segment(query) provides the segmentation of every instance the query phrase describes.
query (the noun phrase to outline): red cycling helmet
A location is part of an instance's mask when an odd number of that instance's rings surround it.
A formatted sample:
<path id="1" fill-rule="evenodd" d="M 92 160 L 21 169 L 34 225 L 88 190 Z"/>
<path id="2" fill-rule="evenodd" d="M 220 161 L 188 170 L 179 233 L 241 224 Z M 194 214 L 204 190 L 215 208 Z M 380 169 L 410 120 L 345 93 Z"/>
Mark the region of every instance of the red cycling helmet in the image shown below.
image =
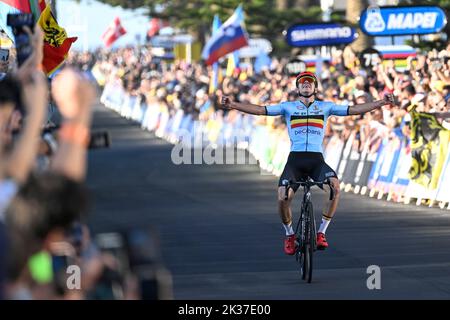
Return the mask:
<path id="1" fill-rule="evenodd" d="M 301 72 L 296 78 L 296 86 L 298 89 L 298 84 L 300 80 L 301 79 L 305 77 L 311 78 L 314 82 L 317 89 L 318 84 L 318 80 L 315 74 L 311 72 L 305 71 L 306 72 Z"/>

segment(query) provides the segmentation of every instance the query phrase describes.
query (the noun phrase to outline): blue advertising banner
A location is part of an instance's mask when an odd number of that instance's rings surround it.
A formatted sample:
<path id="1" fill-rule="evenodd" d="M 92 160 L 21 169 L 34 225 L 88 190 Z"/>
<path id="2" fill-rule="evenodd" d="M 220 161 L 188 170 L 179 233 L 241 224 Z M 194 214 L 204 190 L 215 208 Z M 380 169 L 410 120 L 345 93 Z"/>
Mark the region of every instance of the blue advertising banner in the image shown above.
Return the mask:
<path id="1" fill-rule="evenodd" d="M 357 34 L 354 28 L 338 23 L 319 23 L 315 24 L 296 24 L 288 28 L 288 29 L 285 33 L 285 38 L 288 44 L 294 47 L 307 47 L 324 46 L 346 44 L 350 44 L 357 38 Z"/>
<path id="2" fill-rule="evenodd" d="M 386 36 L 403 35 L 428 34 L 440 32 L 447 25 L 447 20 L 445 12 L 440 8 L 436 6 L 413 6 L 409 7 L 370 7 L 362 12 L 360 19 L 360 27 L 362 31 L 371 36 Z"/>

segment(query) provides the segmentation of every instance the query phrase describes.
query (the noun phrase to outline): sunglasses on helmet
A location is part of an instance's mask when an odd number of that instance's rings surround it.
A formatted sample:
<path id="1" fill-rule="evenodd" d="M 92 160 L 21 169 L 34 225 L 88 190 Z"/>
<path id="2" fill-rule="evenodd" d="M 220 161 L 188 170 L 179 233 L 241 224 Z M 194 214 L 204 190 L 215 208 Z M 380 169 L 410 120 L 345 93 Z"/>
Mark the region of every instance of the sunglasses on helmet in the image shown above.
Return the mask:
<path id="1" fill-rule="evenodd" d="M 315 79 L 313 77 L 309 76 L 304 76 L 302 77 L 298 80 L 299 81 L 297 82 L 302 84 L 306 82 L 313 83 L 315 83 Z"/>

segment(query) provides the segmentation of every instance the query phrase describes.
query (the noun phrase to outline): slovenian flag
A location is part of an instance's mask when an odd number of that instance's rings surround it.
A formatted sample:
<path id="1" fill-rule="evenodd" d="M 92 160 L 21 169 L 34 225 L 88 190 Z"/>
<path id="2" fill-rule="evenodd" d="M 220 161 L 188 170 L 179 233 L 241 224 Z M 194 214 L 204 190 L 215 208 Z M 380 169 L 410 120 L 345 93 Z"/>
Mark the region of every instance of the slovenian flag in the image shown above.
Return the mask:
<path id="1" fill-rule="evenodd" d="M 220 69 L 217 61 L 212 66 L 212 75 L 210 80 L 209 93 L 210 94 L 212 94 L 218 88 L 219 78 L 219 73 Z M 217 13 L 214 17 L 212 28 L 212 35 L 214 35 L 219 29 L 221 25 L 221 21 Z"/>
<path id="2" fill-rule="evenodd" d="M 239 49 L 248 45 L 248 41 L 246 32 L 243 26 L 243 13 L 241 5 L 240 5 L 231 16 L 208 41 L 205 46 L 202 53 L 202 58 L 205 60 L 207 65 L 210 65 L 217 61 L 222 57 L 229 53 Z"/>

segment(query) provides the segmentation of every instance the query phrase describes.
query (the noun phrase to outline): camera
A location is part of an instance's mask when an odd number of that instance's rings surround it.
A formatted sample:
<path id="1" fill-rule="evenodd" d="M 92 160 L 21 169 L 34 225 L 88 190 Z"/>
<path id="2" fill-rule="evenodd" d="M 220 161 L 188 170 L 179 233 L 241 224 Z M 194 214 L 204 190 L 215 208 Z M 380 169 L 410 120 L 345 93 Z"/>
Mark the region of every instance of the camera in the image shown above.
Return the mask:
<path id="1" fill-rule="evenodd" d="M 111 145 L 111 139 L 110 135 L 108 131 L 98 131 L 96 132 L 91 132 L 90 138 L 89 141 L 88 149 L 92 150 L 96 149 L 100 149 L 109 148 Z M 43 131 L 43 136 L 47 134 L 52 134 L 60 129 L 60 125 L 51 125 L 46 127 Z"/>
<path id="2" fill-rule="evenodd" d="M 122 231 L 99 234 L 95 237 L 95 242 L 101 252 L 111 254 L 117 263 L 116 278 L 117 282 L 123 282 L 129 272 L 135 275 L 138 280 L 138 294 L 141 300 L 163 300 L 172 299 L 172 280 L 170 272 L 162 265 L 159 249 L 159 241 L 154 229 L 133 229 L 126 231 Z"/>
<path id="3" fill-rule="evenodd" d="M 32 53 L 33 49 L 30 37 L 25 31 L 24 26 L 28 26 L 32 32 L 34 28 L 34 19 L 32 14 L 24 14 L 7 14 L 7 25 L 12 28 L 15 39 L 15 44 L 17 53 L 17 57 L 18 65 L 21 66 L 28 58 Z"/>
<path id="4" fill-rule="evenodd" d="M 88 149 L 96 149 L 109 148 L 111 144 L 111 139 L 108 131 L 101 131 L 101 132 L 97 132 L 91 133 L 89 147 L 88 145 Z"/>

